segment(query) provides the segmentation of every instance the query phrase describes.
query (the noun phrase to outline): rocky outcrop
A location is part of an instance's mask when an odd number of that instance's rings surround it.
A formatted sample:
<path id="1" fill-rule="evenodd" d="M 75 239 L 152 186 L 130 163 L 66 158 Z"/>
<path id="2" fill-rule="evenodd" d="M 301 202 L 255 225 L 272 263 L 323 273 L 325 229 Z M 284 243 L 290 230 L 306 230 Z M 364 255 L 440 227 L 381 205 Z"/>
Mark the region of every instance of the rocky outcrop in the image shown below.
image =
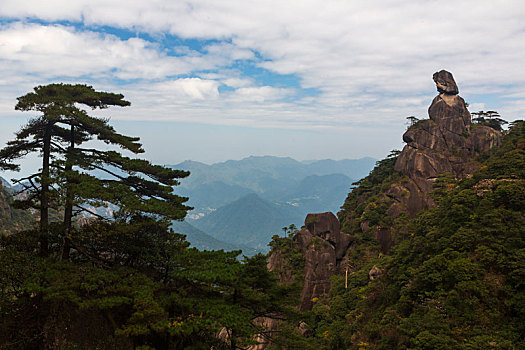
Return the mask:
<path id="1" fill-rule="evenodd" d="M 414 217 L 422 210 L 434 205 L 430 194 L 434 189 L 435 180 L 441 175 L 447 173 L 458 179 L 473 173 L 479 166 L 475 159 L 480 154 L 499 144 L 502 136 L 500 132 L 487 126 L 472 124 L 470 114 L 463 99 L 458 95 L 459 89 L 451 73 L 443 70 L 432 75 L 439 93 L 433 100 L 428 110 L 429 119 L 419 121 L 410 127 L 403 136 L 406 145 L 395 161 L 394 172 L 390 163 L 388 177 L 383 177 L 380 190 L 375 188 L 372 195 L 364 191 L 348 199 L 349 206 L 342 211 L 342 219 L 347 227 L 370 234 L 376 240 L 360 253 L 365 262 L 387 253 L 396 242 L 398 232 L 404 230 L 402 216 Z M 337 273 L 345 274 L 345 267 L 352 269 L 351 260 L 356 256 L 351 236 L 341 232 L 338 219 L 331 213 L 307 214 L 304 227 L 293 237 L 293 243 L 300 248 L 304 257 L 304 282 L 299 307 L 301 311 L 310 310 L 313 306 L 315 299 L 329 293 L 331 276 Z M 272 253 L 269 262 L 269 269 L 280 272 L 279 276 L 282 282 L 293 282 L 293 276 L 281 271 L 286 270 L 286 258 L 277 250 Z M 379 279 L 383 272 L 380 268 L 374 265 L 369 272 L 369 280 Z M 375 212 L 376 217 L 366 215 Z M 382 220 L 385 216 L 390 220 Z"/>
<path id="2" fill-rule="evenodd" d="M 340 260 L 343 256 L 350 241 L 350 236 L 341 232 L 339 220 L 337 218 L 333 213 L 329 212 L 323 213 L 311 213 L 306 216 L 305 221 L 306 228 L 311 234 L 324 240 L 331 244 L 335 249 L 335 256 L 336 260 Z"/>
<path id="3" fill-rule="evenodd" d="M 350 242 L 350 236 L 340 231 L 340 225 L 336 216 L 330 212 L 321 213 L 308 214 L 305 220 L 305 225 L 293 238 L 295 243 L 298 244 L 304 256 L 304 283 L 300 298 L 300 303 L 299 308 L 302 311 L 312 309 L 314 299 L 322 296 L 328 292 L 330 288 L 330 277 L 337 272 L 337 264 L 343 257 Z M 270 261 L 279 261 L 278 252 L 276 252 L 270 257 Z"/>
<path id="4" fill-rule="evenodd" d="M 381 276 L 382 272 L 375 264 L 369 272 L 369 279 L 372 280 L 373 280 Z"/>
<path id="5" fill-rule="evenodd" d="M 407 144 L 400 154 L 394 168 L 408 177 L 401 189 L 399 184 L 392 186 L 388 193 L 396 202 L 390 210 L 393 214 L 404 211 L 411 217 L 416 215 L 420 210 L 429 208 L 433 203 L 429 194 L 433 189 L 433 183 L 440 174 L 449 173 L 458 179 L 474 172 L 479 167 L 474 158 L 481 153 L 500 143 L 502 136 L 500 132 L 487 126 L 471 124 L 471 117 L 463 99 L 457 95 L 459 90 L 451 73 L 443 70 L 432 75 L 440 95 L 435 97 L 428 111 L 429 119 L 420 121 L 408 129 L 402 137 Z M 407 190 L 408 194 L 399 195 Z"/>
<path id="6" fill-rule="evenodd" d="M 287 284 L 291 283 L 295 281 L 295 277 L 292 271 L 288 266 L 287 261 L 280 250 L 275 250 L 270 256 L 267 265 L 268 271 L 274 271 L 277 275 L 281 283 Z"/>
<path id="7" fill-rule="evenodd" d="M 433 79 L 437 86 L 438 92 L 453 95 L 459 94 L 459 90 L 453 77 L 451 73 L 444 70 L 439 71 L 433 74 Z"/>
<path id="8" fill-rule="evenodd" d="M 293 236 L 293 244 L 300 249 L 304 257 L 304 266 L 303 270 L 304 280 L 303 288 L 301 292 L 299 310 L 303 311 L 312 309 L 313 304 L 313 300 L 322 296 L 328 292 L 330 288 L 330 279 L 337 271 L 338 264 L 342 259 L 350 243 L 351 239 L 349 235 L 340 231 L 340 223 L 336 216 L 330 212 L 318 213 L 308 214 L 305 219 L 305 225 Z M 277 273 L 281 282 L 285 283 L 289 283 L 293 282 L 295 278 L 287 264 L 286 259 L 279 250 L 274 250 L 269 258 L 268 269 Z"/>

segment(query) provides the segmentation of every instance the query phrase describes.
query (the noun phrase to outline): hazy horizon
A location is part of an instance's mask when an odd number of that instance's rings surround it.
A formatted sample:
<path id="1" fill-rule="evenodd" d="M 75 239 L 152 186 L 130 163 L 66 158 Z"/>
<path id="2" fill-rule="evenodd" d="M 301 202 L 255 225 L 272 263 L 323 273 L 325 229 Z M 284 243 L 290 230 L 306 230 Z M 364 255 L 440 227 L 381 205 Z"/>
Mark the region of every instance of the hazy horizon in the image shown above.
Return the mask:
<path id="1" fill-rule="evenodd" d="M 462 96 L 470 105 L 470 111 L 497 110 L 508 122 L 525 117 L 525 75 L 515 73 L 525 71 L 522 54 L 525 50 L 525 4 L 518 0 L 500 2 L 456 1 L 452 7 L 436 2 L 376 1 L 372 2 L 276 1 L 249 2 L 224 0 L 134 2 L 118 0 L 88 0 L 47 2 L 4 0 L 0 9 L 0 118 L 0 148 L 34 114 L 14 111 L 17 97 L 32 91 L 33 87 L 56 82 L 89 84 L 96 89 L 124 94 L 132 106 L 89 112 L 94 115 L 111 118 L 111 123 L 120 133 L 141 137 L 146 152 L 143 156 L 156 163 L 165 164 L 191 159 L 210 163 L 256 155 L 289 156 L 296 159 L 353 158 L 368 156 L 381 159 L 393 149 L 400 149 L 408 115 L 427 119 L 427 109 L 437 92 L 431 74 L 442 69 L 452 72 Z"/>

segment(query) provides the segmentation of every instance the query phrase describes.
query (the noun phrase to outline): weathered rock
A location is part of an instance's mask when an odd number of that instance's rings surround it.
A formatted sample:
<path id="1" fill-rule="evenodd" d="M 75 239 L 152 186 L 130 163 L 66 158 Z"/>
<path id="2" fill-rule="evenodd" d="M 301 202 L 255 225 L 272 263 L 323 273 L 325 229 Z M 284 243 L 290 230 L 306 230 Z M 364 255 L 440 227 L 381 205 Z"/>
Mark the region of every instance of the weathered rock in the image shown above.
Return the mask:
<path id="1" fill-rule="evenodd" d="M 307 228 L 313 235 L 321 238 L 327 241 L 335 247 L 336 251 L 336 259 L 341 259 L 345 252 L 350 240 L 350 235 L 340 232 L 340 223 L 336 216 L 330 212 L 326 212 L 324 213 L 313 213 L 306 215 L 305 224 Z"/>
<path id="2" fill-rule="evenodd" d="M 299 246 L 304 256 L 304 281 L 303 288 L 301 292 L 299 310 L 310 310 L 313 305 L 313 299 L 320 297 L 328 293 L 330 288 L 330 277 L 337 272 L 337 264 L 339 260 L 343 258 L 344 254 L 350 243 L 351 237 L 347 234 L 341 232 L 339 222 L 336 216 L 331 212 L 308 214 L 305 220 L 305 226 L 293 236 L 293 242 Z M 281 280 L 285 282 L 293 281 L 293 277 L 290 271 L 286 272 L 286 263 L 285 259 L 279 251 L 274 251 L 269 259 L 268 268 L 273 271 L 277 271 Z"/>
<path id="3" fill-rule="evenodd" d="M 301 321 L 298 328 L 299 334 L 300 334 L 304 337 L 308 337 L 311 335 L 311 331 L 308 326 L 309 325 L 304 322 L 305 321 Z"/>
<path id="4" fill-rule="evenodd" d="M 291 270 L 288 268 L 286 259 L 283 256 L 281 252 L 277 250 L 272 253 L 268 260 L 267 269 L 274 272 L 278 275 L 280 283 L 288 284 L 294 282 L 295 278 Z"/>
<path id="5" fill-rule="evenodd" d="M 372 236 L 376 239 L 379 245 L 381 252 L 386 253 L 387 253 L 391 250 L 390 249 L 394 244 L 395 237 L 392 233 L 389 227 L 377 227 L 371 232 Z"/>
<path id="6" fill-rule="evenodd" d="M 382 272 L 378 267 L 374 265 L 372 269 L 369 272 L 369 279 L 372 280 L 373 280 L 379 277 L 382 273 Z"/>
<path id="7" fill-rule="evenodd" d="M 304 274 L 304 284 L 301 293 L 299 310 L 303 311 L 312 309 L 313 304 L 313 299 L 319 297 L 328 293 L 330 288 L 330 278 L 336 271 L 336 249 L 332 244 L 320 237 L 312 235 L 308 229 L 304 228 L 298 232 L 299 241 L 302 242 L 301 247 L 305 259 Z"/>
<path id="8" fill-rule="evenodd" d="M 259 344 L 249 346 L 247 349 L 250 350 L 261 350 L 265 349 L 272 344 L 271 340 L 278 327 L 278 323 L 279 321 L 275 318 L 264 317 L 260 317 L 254 320 L 254 325 L 261 328 L 267 331 L 259 334 L 254 337 L 254 341 Z"/>
<path id="9" fill-rule="evenodd" d="M 437 86 L 438 91 L 441 93 L 454 94 L 458 94 L 459 90 L 457 86 L 451 73 L 444 70 L 439 71 L 433 74 L 433 79 Z"/>
<path id="10" fill-rule="evenodd" d="M 434 74 L 433 78 L 440 94 L 434 98 L 428 111 L 430 119 L 422 121 L 414 125 L 403 135 L 403 139 L 407 144 L 399 156 L 395 165 L 396 170 L 406 175 L 409 179 L 399 188 L 401 184 L 394 184 L 387 194 L 396 201 L 388 211 L 394 218 L 404 211 L 411 217 L 415 216 L 420 210 L 428 208 L 433 205 L 433 201 L 429 194 L 433 189 L 433 183 L 440 174 L 451 173 L 458 179 L 474 172 L 479 167 L 474 158 L 481 153 L 500 143 L 501 133 L 487 126 L 471 125 L 471 117 L 462 98 L 457 96 L 458 88 L 452 76 L 449 72 L 443 70 Z M 399 195 L 406 190 L 408 194 Z"/>

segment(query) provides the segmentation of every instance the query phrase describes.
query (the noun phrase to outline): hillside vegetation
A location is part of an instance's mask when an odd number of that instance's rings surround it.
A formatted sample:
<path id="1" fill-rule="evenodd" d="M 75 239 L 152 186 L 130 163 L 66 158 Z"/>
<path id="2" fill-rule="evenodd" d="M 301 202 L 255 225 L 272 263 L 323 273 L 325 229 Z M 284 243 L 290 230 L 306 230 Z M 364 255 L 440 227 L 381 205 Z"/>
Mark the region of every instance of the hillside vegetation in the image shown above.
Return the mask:
<path id="1" fill-rule="evenodd" d="M 315 301 L 313 310 L 302 314 L 311 331 L 310 348 L 337 349 L 525 349 L 525 344 L 525 167 L 525 122 L 517 121 L 512 124 L 501 145 L 478 157 L 481 167 L 473 175 L 458 181 L 446 173 L 435 180 L 433 196 L 435 206 L 410 219 L 403 215 L 392 221 L 384 213 L 388 200 L 385 193 L 395 181 L 403 181 L 403 175 L 394 170 L 396 153 L 378 163 L 376 168 L 350 193 L 339 216 L 343 231 L 350 234 L 353 240 L 345 265 L 349 267 L 348 287 L 345 288 L 344 274 L 333 275 L 329 294 Z M 384 254 L 377 240 L 361 227 L 365 223 L 370 226 L 389 227 L 396 233 L 396 241 L 388 254 Z M 375 265 L 380 270 L 379 277 L 371 278 L 369 273 Z"/>

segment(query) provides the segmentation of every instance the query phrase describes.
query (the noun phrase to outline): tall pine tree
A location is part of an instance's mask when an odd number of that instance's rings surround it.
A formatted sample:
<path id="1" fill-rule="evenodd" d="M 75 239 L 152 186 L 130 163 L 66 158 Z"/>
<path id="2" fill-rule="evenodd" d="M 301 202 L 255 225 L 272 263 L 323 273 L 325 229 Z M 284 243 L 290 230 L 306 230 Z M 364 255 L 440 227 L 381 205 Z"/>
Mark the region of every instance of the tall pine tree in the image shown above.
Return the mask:
<path id="1" fill-rule="evenodd" d="M 189 207 L 182 204 L 188 199 L 174 195 L 172 186 L 178 185 L 177 179 L 187 176 L 188 172 L 170 169 L 152 164 L 148 161 L 125 156 L 116 151 L 79 147 L 85 142 L 94 138 L 135 154 L 144 152 L 138 138 L 126 136 L 118 133 L 109 125 L 107 120 L 90 116 L 83 107 L 104 109 L 110 106 L 130 106 L 121 94 L 97 91 L 88 85 L 51 84 L 36 87 L 34 91 L 19 98 L 15 109 L 25 111 L 40 111 L 41 115 L 33 119 L 16 134 L 16 138 L 0 151 L 0 168 L 18 170 L 18 165 L 13 162 L 31 152 L 40 152 L 42 156 L 42 167 L 40 171 L 18 181 L 28 181 L 27 189 L 30 194 L 23 204 L 40 209 L 40 254 L 46 257 L 49 253 L 49 220 L 50 198 L 55 199 L 56 208 L 64 211 L 62 235 L 62 257 L 69 257 L 72 223 L 74 216 L 82 211 L 89 211 L 83 204 L 105 205 L 111 203 L 119 207 L 121 213 L 151 214 L 171 219 L 183 219 Z M 93 169 L 106 173 L 105 179 L 100 179 L 93 175 Z"/>

